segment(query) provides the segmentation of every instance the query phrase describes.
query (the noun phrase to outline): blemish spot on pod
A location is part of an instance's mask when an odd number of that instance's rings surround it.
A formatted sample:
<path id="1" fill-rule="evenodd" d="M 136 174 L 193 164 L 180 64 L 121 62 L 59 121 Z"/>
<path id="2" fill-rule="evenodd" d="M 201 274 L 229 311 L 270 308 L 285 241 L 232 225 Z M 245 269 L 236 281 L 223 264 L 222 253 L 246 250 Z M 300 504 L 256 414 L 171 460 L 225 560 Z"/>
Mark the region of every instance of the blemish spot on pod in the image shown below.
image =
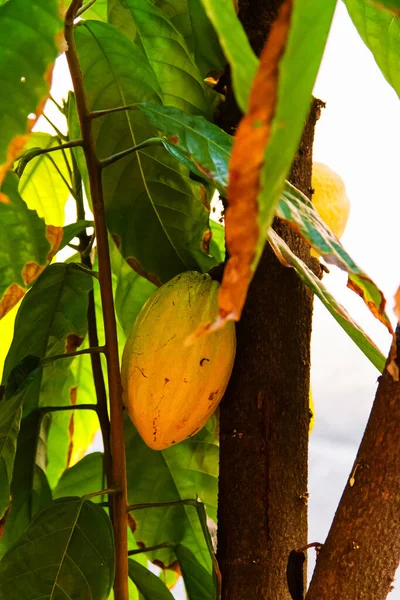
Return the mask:
<path id="1" fill-rule="evenodd" d="M 122 380 L 124 391 L 123 399 L 130 417 L 146 444 L 153 449 L 161 450 L 195 435 L 205 424 L 217 407 L 226 389 L 233 366 L 236 348 L 235 326 L 233 322 L 228 322 L 223 329 L 198 339 L 188 347 L 184 343 L 187 337 L 203 322 L 213 321 L 218 311 L 218 298 L 219 283 L 212 280 L 209 275 L 196 272 L 184 272 L 159 288 L 146 302 L 136 320 L 125 347 L 122 360 Z"/>

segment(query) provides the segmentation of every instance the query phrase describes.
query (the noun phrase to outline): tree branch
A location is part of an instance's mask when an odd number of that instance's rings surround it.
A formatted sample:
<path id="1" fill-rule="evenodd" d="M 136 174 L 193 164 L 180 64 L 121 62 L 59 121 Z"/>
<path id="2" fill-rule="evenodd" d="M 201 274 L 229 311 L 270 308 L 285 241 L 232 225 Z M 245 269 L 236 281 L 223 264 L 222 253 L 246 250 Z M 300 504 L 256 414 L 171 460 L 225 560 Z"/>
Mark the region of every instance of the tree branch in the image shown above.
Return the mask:
<path id="1" fill-rule="evenodd" d="M 357 598 L 385 600 L 389 594 L 400 557 L 400 530 L 399 526 L 400 504 L 400 473 L 399 468 L 400 446 L 400 382 L 395 382 L 386 370 L 379 378 L 379 384 L 370 417 L 358 453 L 327 538 L 319 553 L 316 566 L 306 600 Z M 397 346 L 400 347 L 400 327 L 396 329 Z"/>
<path id="2" fill-rule="evenodd" d="M 161 146 L 163 142 L 162 138 L 156 137 L 154 138 L 150 138 L 141 143 L 137 145 L 115 154 L 100 161 L 101 168 L 104 168 L 141 149 L 152 146 Z"/>
<path id="3" fill-rule="evenodd" d="M 97 244 L 100 289 L 104 321 L 110 407 L 111 443 L 112 457 L 112 487 L 120 490 L 113 498 L 112 515 L 116 552 L 116 571 L 114 583 L 114 600 L 129 600 L 128 585 L 127 538 L 127 516 L 126 512 L 127 500 L 126 465 L 123 419 L 122 389 L 119 365 L 118 345 L 112 286 L 111 270 L 101 175 L 101 167 L 96 155 L 91 120 L 88 116 L 89 112 L 74 35 L 74 20 L 82 4 L 82 0 L 72 0 L 65 18 L 65 37 L 68 47 L 66 54 L 74 88 L 83 141 L 83 146 L 89 177 Z"/>

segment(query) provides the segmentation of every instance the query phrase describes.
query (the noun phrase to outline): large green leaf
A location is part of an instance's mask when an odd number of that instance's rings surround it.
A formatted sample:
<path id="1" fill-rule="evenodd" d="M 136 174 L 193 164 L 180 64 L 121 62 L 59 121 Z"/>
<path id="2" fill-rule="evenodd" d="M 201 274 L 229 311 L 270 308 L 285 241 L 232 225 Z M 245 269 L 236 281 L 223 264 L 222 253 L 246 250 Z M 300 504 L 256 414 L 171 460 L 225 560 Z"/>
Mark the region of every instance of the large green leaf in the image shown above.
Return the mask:
<path id="1" fill-rule="evenodd" d="M 193 553 L 182 544 L 178 544 L 175 549 L 176 554 L 185 584 L 188 600 L 218 600 L 219 596 L 218 591 L 214 583 L 212 575 L 200 564 Z"/>
<path id="2" fill-rule="evenodd" d="M 110 10 L 110 22 L 116 26 L 120 22 L 124 23 L 124 30 L 126 34 L 127 22 L 132 21 L 132 33 L 131 37 L 143 50 L 156 76 L 165 104 L 182 109 L 185 113 L 202 114 L 212 117 L 212 112 L 205 85 L 196 64 L 189 52 L 184 38 L 174 26 L 165 13 L 156 6 L 149 0 L 125 0 L 121 2 L 117 0 L 113 9 Z"/>
<path id="3" fill-rule="evenodd" d="M 4 532 L 0 540 L 0 557 L 17 541 L 31 521 L 36 512 L 51 501 L 52 497 L 48 481 L 45 474 L 47 447 L 47 438 L 50 421 L 49 415 L 43 415 L 40 411 L 36 410 L 21 421 L 21 425 L 17 443 L 17 449 L 11 486 L 12 505 L 5 524 Z"/>
<path id="4" fill-rule="evenodd" d="M 63 226 L 65 219 L 65 205 L 69 195 L 69 189 L 62 177 L 68 182 L 69 174 L 66 161 L 70 161 L 70 151 L 66 149 L 64 157 L 62 151 L 55 151 L 49 154 L 41 154 L 28 162 L 20 178 L 19 187 L 19 192 L 30 210 L 35 210 L 38 214 L 47 224 L 59 226 Z M 47 149 L 59 145 L 59 140 L 47 133 L 35 132 L 31 136 L 24 150 L 28 151 L 37 148 Z"/>
<path id="5" fill-rule="evenodd" d="M 17 438 L 19 433 L 22 414 L 22 405 L 27 385 L 37 373 L 37 369 L 40 362 L 38 358 L 29 356 L 24 359 L 21 365 L 17 365 L 11 374 L 5 391 L 5 395 L 2 401 L 0 401 L 0 522 L 10 504 L 10 497 L 11 483 L 15 457 L 17 446 Z"/>
<path id="6" fill-rule="evenodd" d="M 268 236 L 272 247 L 280 260 L 286 266 L 294 268 L 299 276 L 303 281 L 317 296 L 336 320 L 361 350 L 381 373 L 384 368 L 386 359 L 375 345 L 361 328 L 351 317 L 347 312 L 336 300 L 325 287 L 318 277 L 306 266 L 304 262 L 295 255 L 286 244 L 274 230 L 270 229 Z"/>
<path id="7" fill-rule="evenodd" d="M 183 36 L 190 52 L 194 55 L 195 61 L 199 69 L 202 76 L 205 77 L 212 71 L 218 71 L 222 70 L 226 62 L 213 26 L 207 16 L 203 6 L 201 0 L 176 0 L 172 3 L 168 0 L 154 0 L 154 4 L 160 8 L 170 19 Z"/>
<path id="8" fill-rule="evenodd" d="M 118 242 L 121 253 L 136 270 L 154 282 L 164 282 L 180 272 L 193 269 L 208 270 L 216 263 L 206 252 L 209 238 L 208 209 L 202 202 L 208 203 L 207 192 L 204 186 L 192 180 L 189 171 L 179 165 L 161 146 L 144 149 L 106 168 L 103 173 L 103 182 L 109 231 Z M 110 25 L 93 21 L 77 28 L 76 37 L 90 110 L 105 109 L 144 101 L 161 102 L 161 92 L 154 74 L 143 52 L 123 35 Z M 135 111 L 110 114 L 95 121 L 96 148 L 101 159 L 144 141 L 154 135 L 154 129 L 149 126 L 146 117 Z M 148 240 L 155 242 L 149 246 Z"/>
<path id="9" fill-rule="evenodd" d="M 114 557 L 115 553 L 112 528 L 111 523 L 105 511 L 85 498 L 70 497 L 56 500 L 38 514 L 26 531 L 0 562 L 0 600 L 36 600 L 43 597 L 51 600 L 79 598 L 87 598 L 93 600 L 103 600 L 108 597 L 114 578 Z"/>
<path id="10" fill-rule="evenodd" d="M 264 163 L 261 174 L 261 191 L 258 199 L 259 205 L 258 223 L 260 231 L 253 268 L 255 268 L 261 256 L 268 230 L 272 222 L 295 153 L 298 146 L 312 98 L 312 91 L 319 68 L 334 12 L 336 0 L 297 0 L 293 6 L 289 36 L 284 54 L 279 64 L 279 75 L 276 104 L 271 129 L 271 134 L 265 150 Z"/>
<path id="11" fill-rule="evenodd" d="M 73 466 L 64 471 L 56 487 L 53 491 L 53 499 L 68 496 L 81 496 L 99 491 L 103 489 L 103 454 L 99 452 L 95 452 L 87 455 Z M 102 500 L 101 495 L 93 498 L 94 503 Z"/>
<path id="12" fill-rule="evenodd" d="M 218 34 L 220 42 L 231 68 L 233 85 L 237 103 L 243 112 L 247 111 L 251 85 L 258 66 L 258 61 L 251 47 L 245 32 L 236 14 L 233 0 L 201 0 L 209 18 Z"/>
<path id="13" fill-rule="evenodd" d="M 228 182 L 228 166 L 233 142 L 233 138 L 218 127 L 200 116 L 188 115 L 172 107 L 144 103 L 139 105 L 140 110 L 146 115 L 152 125 L 162 133 L 165 146 L 170 153 L 197 175 L 210 181 L 221 193 L 225 195 Z"/>
<path id="14" fill-rule="evenodd" d="M 400 51 L 400 15 L 395 16 L 390 12 L 381 9 L 382 0 L 375 2 L 368 0 L 343 0 L 346 6 L 350 16 L 362 39 L 372 53 L 376 62 L 384 76 L 397 93 L 400 96 L 400 73 L 398 66 Z"/>
<path id="15" fill-rule="evenodd" d="M 48 267 L 22 301 L 16 320 L 14 338 L 5 363 L 3 378 L 6 381 L 11 370 L 28 354 L 42 358 L 62 354 L 79 346 L 86 334 L 87 324 L 88 293 L 92 287 L 92 276 L 73 264 L 55 264 Z M 37 407 L 70 405 L 74 398 L 74 380 L 70 366 L 73 359 L 61 359 L 46 364 L 41 371 L 41 375 L 29 387 L 24 405 L 24 415 Z M 67 461 L 69 442 L 68 428 L 70 420 L 69 410 L 52 414 L 52 425 L 49 437 L 49 460 L 47 473 L 52 483 L 56 482 L 61 473 L 67 466 Z"/>
<path id="16" fill-rule="evenodd" d="M 8 173 L 0 189 L 0 263 L 2 267 L 0 273 L 0 319 L 19 301 L 30 284 L 35 280 L 51 259 L 53 254 L 57 249 L 62 236 L 62 229 L 47 226 L 34 210 L 29 210 L 18 191 L 18 177 L 12 173 Z"/>
<path id="17" fill-rule="evenodd" d="M 173 600 L 174 597 L 159 577 L 155 575 L 145 567 L 133 560 L 129 558 L 129 576 L 139 590 L 140 594 L 141 600 Z"/>
<path id="18" fill-rule="evenodd" d="M 44 101 L 49 92 L 51 80 L 51 69 L 59 51 L 57 39 L 61 42 L 62 16 L 58 0 L 12 0 L 0 7 L 0 65 L 2 93 L 0 99 L 0 184 L 4 176 L 6 169 L 10 167 L 27 140 L 27 135 L 41 112 Z M 36 118 L 29 118 L 34 114 Z"/>
<path id="19" fill-rule="evenodd" d="M 125 433 L 127 455 L 128 495 L 130 504 L 173 502 L 200 497 L 205 504 L 210 518 L 216 519 L 218 462 L 218 447 L 215 432 L 215 416 L 198 435 L 163 451 L 153 451 L 146 446 L 127 417 Z M 138 525 L 134 536 L 147 547 L 166 542 L 175 544 L 182 543 L 193 552 L 202 566 L 211 574 L 213 566 L 209 550 L 196 509 L 192 506 L 177 505 L 165 507 L 140 509 L 131 513 Z M 151 554 L 152 558 L 158 558 L 166 567 L 175 561 L 175 555 L 172 549 L 165 548 Z"/>

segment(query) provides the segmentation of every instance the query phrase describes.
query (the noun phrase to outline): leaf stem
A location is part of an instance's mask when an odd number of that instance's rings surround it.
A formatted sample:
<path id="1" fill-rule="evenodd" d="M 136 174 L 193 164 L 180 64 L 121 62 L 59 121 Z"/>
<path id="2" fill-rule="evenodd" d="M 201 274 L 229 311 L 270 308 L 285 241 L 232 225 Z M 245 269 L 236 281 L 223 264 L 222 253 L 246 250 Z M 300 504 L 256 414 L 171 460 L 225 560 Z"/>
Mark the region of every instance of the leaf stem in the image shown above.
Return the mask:
<path id="1" fill-rule="evenodd" d="M 50 155 L 46 155 L 46 158 L 51 161 L 54 167 L 61 178 L 68 189 L 69 193 L 74 197 L 74 191 L 58 166 L 54 160 Z"/>
<path id="2" fill-rule="evenodd" d="M 45 119 L 50 125 L 54 130 L 59 138 L 66 140 L 67 138 L 59 129 L 50 119 L 45 113 L 42 113 L 42 115 Z"/>
<path id="3" fill-rule="evenodd" d="M 79 17 L 94 4 L 98 0 L 90 0 L 90 1 L 81 7 L 76 13 L 76 17 Z"/>
<path id="4" fill-rule="evenodd" d="M 139 103 L 135 103 L 133 104 L 127 105 L 123 105 L 118 107 L 89 112 L 87 116 L 91 119 L 95 119 L 100 117 L 119 112 L 121 112 L 129 110 L 133 110 L 137 109 Z"/>
<path id="5" fill-rule="evenodd" d="M 122 397 L 122 388 L 119 364 L 118 344 L 112 287 L 111 269 L 101 174 L 101 166 L 95 151 L 95 144 L 92 132 L 92 121 L 88 116 L 89 112 L 74 35 L 74 20 L 82 4 L 82 0 L 72 0 L 65 18 L 65 37 L 68 47 L 66 54 L 75 93 L 76 104 L 80 122 L 85 156 L 89 178 L 97 243 L 100 289 L 104 321 L 109 390 L 112 464 L 112 487 L 120 489 L 120 492 L 112 496 L 112 516 L 116 553 L 116 570 L 114 584 L 114 600 L 129 600 L 128 584 L 127 537 L 127 516 L 126 511 L 127 499 L 126 465 Z"/>
<path id="6" fill-rule="evenodd" d="M 137 145 L 115 154 L 107 158 L 100 161 L 101 168 L 104 168 L 141 149 L 152 146 L 161 146 L 163 142 L 162 138 L 158 137 L 154 137 L 147 140 Z"/>
<path id="7" fill-rule="evenodd" d="M 85 354 L 94 354 L 105 353 L 106 349 L 105 346 L 95 346 L 73 352 L 58 355 L 50 356 L 45 357 L 41 359 L 41 365 L 43 366 L 56 360 L 65 358 L 69 358 Z"/>
<path id="8" fill-rule="evenodd" d="M 42 407 L 39 409 L 43 414 L 55 412 L 59 412 L 71 410 L 75 411 L 76 410 L 92 410 L 97 412 L 97 404 L 78 404 L 72 405 L 60 406 L 50 406 Z"/>
<path id="9" fill-rule="evenodd" d="M 145 503 L 130 505 L 129 504 L 127 508 L 127 512 L 130 512 L 136 510 L 150 508 L 154 508 L 171 506 L 178 505 L 188 505 L 196 507 L 200 502 L 194 499 L 185 499 L 183 500 L 166 502 L 158 503 Z"/>
<path id="10" fill-rule="evenodd" d="M 165 542 L 152 546 L 148 547 L 140 548 L 133 550 L 128 551 L 128 556 L 131 556 L 136 555 L 142 553 L 154 551 L 159 549 L 168 548 L 172 548 L 176 547 L 176 543 L 172 542 Z"/>

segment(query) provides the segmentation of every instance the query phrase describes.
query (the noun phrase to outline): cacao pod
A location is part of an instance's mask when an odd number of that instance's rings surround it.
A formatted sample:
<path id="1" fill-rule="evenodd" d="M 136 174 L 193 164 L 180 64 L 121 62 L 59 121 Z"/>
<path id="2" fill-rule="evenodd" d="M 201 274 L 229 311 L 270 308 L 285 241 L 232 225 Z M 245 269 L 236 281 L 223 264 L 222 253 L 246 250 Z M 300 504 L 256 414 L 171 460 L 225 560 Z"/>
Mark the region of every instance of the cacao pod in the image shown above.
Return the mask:
<path id="1" fill-rule="evenodd" d="M 147 301 L 138 315 L 124 349 L 122 364 L 123 399 L 131 419 L 145 443 L 152 449 L 161 450 L 195 435 L 205 424 L 217 407 L 224 393 L 232 371 L 236 347 L 235 325 L 230 321 L 220 330 L 195 340 L 191 345 L 185 347 L 185 342 L 201 323 L 215 320 L 218 310 L 217 300 L 219 284 L 208 275 L 195 272 L 185 272 L 177 276 L 159 288 Z"/>

